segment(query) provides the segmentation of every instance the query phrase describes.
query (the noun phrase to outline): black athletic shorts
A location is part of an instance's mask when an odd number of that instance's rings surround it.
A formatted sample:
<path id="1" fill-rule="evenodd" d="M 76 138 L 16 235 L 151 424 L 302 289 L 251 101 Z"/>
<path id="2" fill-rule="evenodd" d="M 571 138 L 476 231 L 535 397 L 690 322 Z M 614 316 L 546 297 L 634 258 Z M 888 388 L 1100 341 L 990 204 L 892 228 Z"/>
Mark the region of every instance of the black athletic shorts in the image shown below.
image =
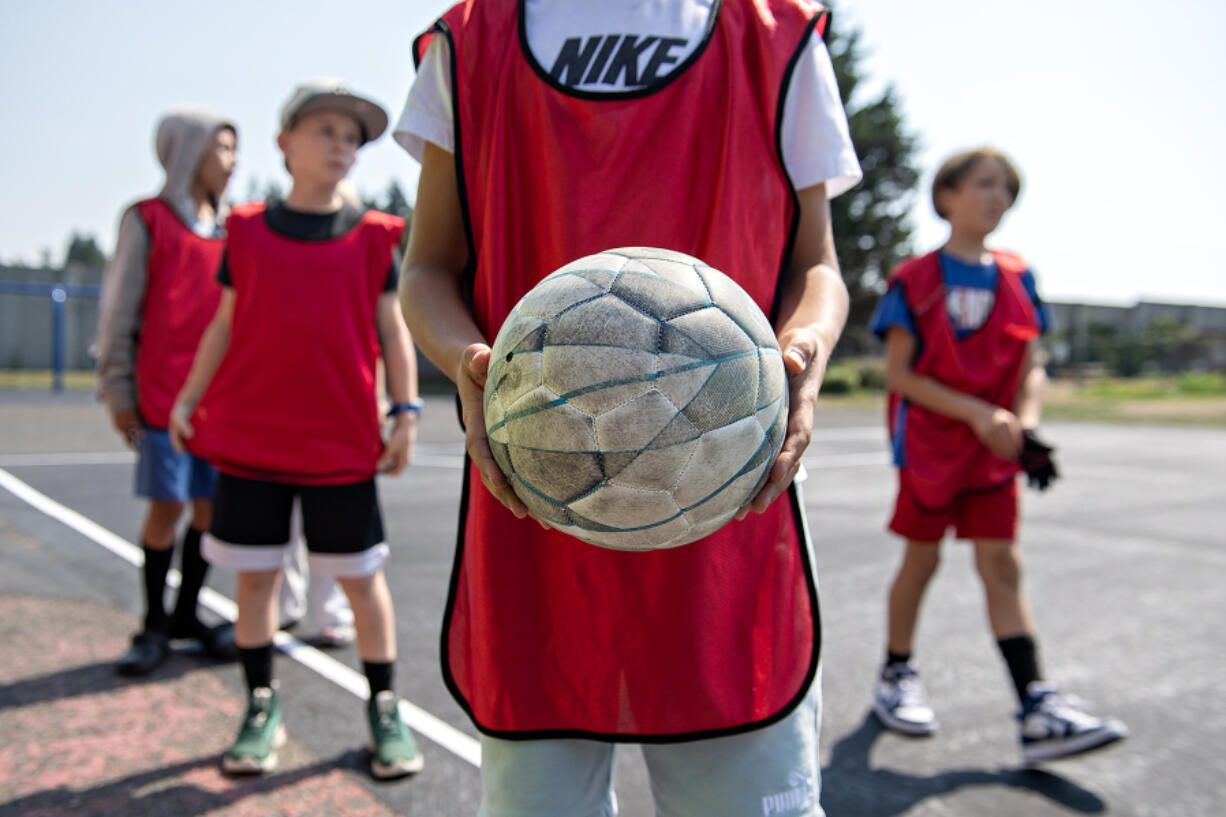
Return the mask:
<path id="1" fill-rule="evenodd" d="M 214 538 L 229 545 L 278 546 L 287 544 L 291 537 L 291 514 L 295 498 L 300 501 L 304 537 L 309 551 L 316 554 L 352 554 L 367 550 L 384 542 L 384 530 L 374 479 L 344 485 L 308 485 L 248 479 L 221 473 L 216 489 L 210 532 Z"/>

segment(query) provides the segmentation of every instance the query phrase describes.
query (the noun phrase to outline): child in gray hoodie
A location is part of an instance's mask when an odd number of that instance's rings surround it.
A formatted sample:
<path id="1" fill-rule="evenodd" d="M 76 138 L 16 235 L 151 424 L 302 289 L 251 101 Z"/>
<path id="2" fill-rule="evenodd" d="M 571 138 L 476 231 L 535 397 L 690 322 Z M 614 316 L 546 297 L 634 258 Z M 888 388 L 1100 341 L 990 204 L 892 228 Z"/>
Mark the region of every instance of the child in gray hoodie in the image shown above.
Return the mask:
<path id="1" fill-rule="evenodd" d="M 142 630 L 134 636 L 131 648 L 118 660 L 120 674 L 146 675 L 167 659 L 170 638 L 196 638 L 210 655 L 229 658 L 235 655 L 231 628 L 207 628 L 197 617 L 197 601 L 208 567 L 200 553 L 200 534 L 209 529 L 216 472 L 206 462 L 172 449 L 166 429 L 172 402 L 188 373 L 200 336 L 216 310 L 222 289 L 215 279 L 224 245 L 224 191 L 235 166 L 237 128 L 225 118 L 199 111 L 174 111 L 161 118 L 156 133 L 156 154 L 167 175 L 159 194 L 128 206 L 122 214 L 115 251 L 105 271 L 99 309 L 98 348 L 99 395 L 108 407 L 114 427 L 138 454 L 135 493 L 150 500 L 141 535 L 144 552 L 143 580 L 146 609 Z M 193 511 L 183 538 L 181 561 L 182 581 L 173 613 L 167 616 L 163 597 L 179 521 L 189 500 Z"/>

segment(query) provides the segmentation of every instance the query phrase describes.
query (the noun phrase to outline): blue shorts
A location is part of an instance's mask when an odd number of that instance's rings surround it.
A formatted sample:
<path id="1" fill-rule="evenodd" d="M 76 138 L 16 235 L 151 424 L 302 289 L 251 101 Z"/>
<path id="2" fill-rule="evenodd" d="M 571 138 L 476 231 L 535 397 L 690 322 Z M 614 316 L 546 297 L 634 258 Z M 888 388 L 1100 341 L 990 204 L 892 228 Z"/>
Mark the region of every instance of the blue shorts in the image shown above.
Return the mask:
<path id="1" fill-rule="evenodd" d="M 171 443 L 168 430 L 145 427 L 139 448 L 135 484 L 135 494 L 153 501 L 184 502 L 190 499 L 212 499 L 216 487 L 218 472 L 206 462 L 190 454 L 175 451 Z"/>

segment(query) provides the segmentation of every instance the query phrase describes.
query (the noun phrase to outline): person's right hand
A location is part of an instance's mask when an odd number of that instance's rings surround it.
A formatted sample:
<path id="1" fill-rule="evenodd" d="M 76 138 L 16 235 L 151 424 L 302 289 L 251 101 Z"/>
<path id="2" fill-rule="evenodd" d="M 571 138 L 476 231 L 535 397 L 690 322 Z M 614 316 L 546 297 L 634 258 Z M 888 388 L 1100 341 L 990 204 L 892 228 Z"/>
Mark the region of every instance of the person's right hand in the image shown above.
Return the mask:
<path id="1" fill-rule="evenodd" d="M 134 410 L 111 411 L 112 424 L 121 436 L 127 446 L 133 449 L 137 449 L 144 432 L 138 412 Z"/>
<path id="2" fill-rule="evenodd" d="M 997 456 L 1009 460 L 1017 460 L 1020 455 L 1023 441 L 1021 424 L 1014 413 L 998 406 L 986 405 L 971 427 L 984 445 Z"/>
<path id="3" fill-rule="evenodd" d="M 186 448 L 183 441 L 194 436 L 194 428 L 190 422 L 190 417 L 195 407 L 180 401 L 176 401 L 173 406 L 169 415 L 168 428 L 169 435 L 173 448 L 180 453 L 186 453 Z"/>
<path id="4" fill-rule="evenodd" d="M 494 496 L 518 518 L 526 518 L 529 514 L 528 509 L 516 495 L 495 460 L 489 446 L 484 417 L 483 396 L 490 359 L 490 346 L 476 342 L 465 348 L 456 380 L 461 407 L 461 415 L 466 435 L 466 446 L 469 457 L 479 470 L 483 484 Z"/>

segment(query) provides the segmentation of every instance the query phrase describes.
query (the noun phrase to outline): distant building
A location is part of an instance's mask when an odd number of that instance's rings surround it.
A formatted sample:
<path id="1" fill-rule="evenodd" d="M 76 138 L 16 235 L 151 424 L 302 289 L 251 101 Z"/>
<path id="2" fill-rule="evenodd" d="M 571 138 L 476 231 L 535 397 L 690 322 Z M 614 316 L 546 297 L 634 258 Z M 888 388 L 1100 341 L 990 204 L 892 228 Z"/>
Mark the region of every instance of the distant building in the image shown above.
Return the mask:
<path id="1" fill-rule="evenodd" d="M 1074 303 L 1048 302 L 1052 322 L 1050 346 L 1056 364 L 1075 364 L 1091 362 L 1086 352 L 1090 347 L 1090 335 L 1094 327 L 1111 327 L 1121 338 L 1137 338 L 1158 319 L 1165 319 L 1196 330 L 1199 336 L 1195 358 L 1185 362 L 1186 368 L 1200 370 L 1226 370 L 1226 307 L 1141 301 L 1132 306 L 1115 306 Z"/>

